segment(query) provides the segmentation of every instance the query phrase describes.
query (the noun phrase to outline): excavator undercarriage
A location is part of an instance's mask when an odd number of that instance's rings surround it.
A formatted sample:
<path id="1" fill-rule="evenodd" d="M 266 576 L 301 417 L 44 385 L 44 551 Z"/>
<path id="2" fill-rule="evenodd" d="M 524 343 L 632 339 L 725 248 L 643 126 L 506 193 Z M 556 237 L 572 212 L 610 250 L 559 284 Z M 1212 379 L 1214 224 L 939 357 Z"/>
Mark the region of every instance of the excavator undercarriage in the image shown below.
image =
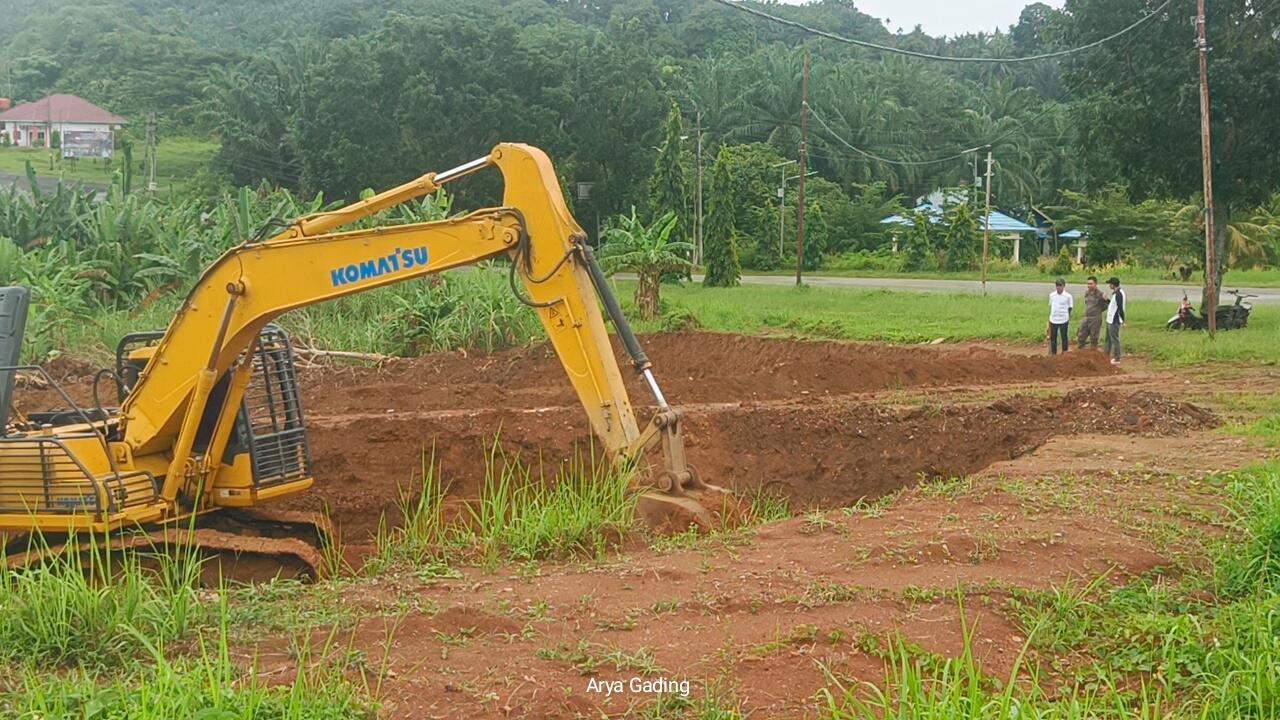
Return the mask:
<path id="1" fill-rule="evenodd" d="M 542 151 L 519 145 L 500 145 L 487 157 L 438 175 L 434 173 L 342 209 L 296 220 L 277 236 L 236 246 L 205 272 L 166 331 L 131 333 L 118 344 L 115 367 L 95 377 L 93 408 L 79 406 L 39 367 L 19 365 L 29 297 L 25 287 L 0 288 L 0 525 L 10 566 L 31 562 L 55 548 L 110 537 L 112 544 L 150 552 L 197 547 L 236 577 L 272 567 L 315 578 L 325 572 L 327 526 L 321 518 L 272 511 L 271 502 L 301 493 L 316 483 L 290 340 L 272 320 L 290 309 L 499 256 L 509 257 L 512 291 L 537 311 L 592 425 L 615 462 L 637 464 L 643 490 L 638 512 L 650 525 L 675 529 L 713 527 L 738 510 L 731 494 L 705 483 L 685 455 L 682 414 L 670 407 L 584 235 L 567 211 L 553 170 Z M 502 170 L 506 184 L 505 206 L 441 221 L 340 232 L 336 228 L 439 188 L 443 182 L 493 165 Z M 639 428 L 610 345 L 597 297 L 658 405 L 647 427 Z M 13 390 L 18 377 L 32 378 L 60 394 L 61 408 L 13 416 Z M 118 407 L 101 406 L 98 385 L 106 376 L 114 379 Z"/>

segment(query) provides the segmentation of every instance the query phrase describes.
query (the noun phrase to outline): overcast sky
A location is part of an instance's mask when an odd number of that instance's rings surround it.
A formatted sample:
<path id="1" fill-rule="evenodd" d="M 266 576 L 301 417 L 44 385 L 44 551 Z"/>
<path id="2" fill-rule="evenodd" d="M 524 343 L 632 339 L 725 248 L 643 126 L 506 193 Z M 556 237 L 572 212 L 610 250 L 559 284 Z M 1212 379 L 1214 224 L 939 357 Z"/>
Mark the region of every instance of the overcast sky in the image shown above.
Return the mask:
<path id="1" fill-rule="evenodd" d="M 967 32 L 988 31 L 998 28 L 1007 30 L 1008 26 L 1016 23 L 1023 8 L 1036 0 L 854 0 L 856 6 L 864 13 L 881 20 L 888 19 L 887 27 L 892 33 L 901 29 L 908 33 L 919 23 L 930 36 L 951 36 Z M 1062 7 L 1062 0 L 1043 0 L 1052 7 Z M 783 0 L 790 3 L 800 4 L 803 0 Z"/>

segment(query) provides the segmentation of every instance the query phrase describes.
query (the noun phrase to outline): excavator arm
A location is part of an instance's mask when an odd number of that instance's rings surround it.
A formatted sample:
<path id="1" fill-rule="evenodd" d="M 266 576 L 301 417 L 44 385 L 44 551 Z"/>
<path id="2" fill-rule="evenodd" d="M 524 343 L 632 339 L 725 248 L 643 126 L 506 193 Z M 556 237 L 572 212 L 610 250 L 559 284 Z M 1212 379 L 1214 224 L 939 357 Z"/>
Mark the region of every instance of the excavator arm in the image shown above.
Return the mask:
<path id="1" fill-rule="evenodd" d="M 684 458 L 680 413 L 669 408 L 581 230 L 566 208 L 551 162 L 542 151 L 525 145 L 501 144 L 486 157 L 440 175 L 430 174 L 351 206 L 297 220 L 277 236 L 231 248 L 203 274 L 169 326 L 121 408 L 122 443 L 132 456 L 163 454 L 169 462 L 159 497 L 172 505 L 182 485 L 196 475 L 215 473 L 249 374 L 250 352 L 267 323 L 290 310 L 505 255 L 512 262 L 513 291 L 518 283 L 538 313 L 559 358 L 588 415 L 592 429 L 616 461 L 628 461 L 661 441 L 666 462 L 652 476 L 652 484 L 671 493 L 704 487 Z M 502 172 L 505 184 L 504 206 L 446 220 L 341 232 L 333 230 L 385 208 L 436 191 L 447 181 L 492 165 Z M 601 297 L 639 372 L 643 373 L 658 402 L 660 410 L 644 431 L 640 430 L 608 338 L 597 296 Z M 213 442 L 199 459 L 191 456 L 198 426 L 209 416 L 217 419 Z M 214 385 L 232 371 L 229 393 L 213 393 Z M 706 515 L 689 506 L 692 515 Z"/>

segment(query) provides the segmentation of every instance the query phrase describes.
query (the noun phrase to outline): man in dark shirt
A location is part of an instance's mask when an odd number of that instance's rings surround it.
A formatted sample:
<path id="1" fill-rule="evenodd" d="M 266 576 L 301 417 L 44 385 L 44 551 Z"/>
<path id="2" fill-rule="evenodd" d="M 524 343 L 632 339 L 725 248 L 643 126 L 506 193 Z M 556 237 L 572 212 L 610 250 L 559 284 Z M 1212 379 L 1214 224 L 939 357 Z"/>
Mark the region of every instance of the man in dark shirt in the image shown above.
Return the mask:
<path id="1" fill-rule="evenodd" d="M 1107 302 L 1102 292 L 1098 289 L 1096 276 L 1089 276 L 1087 280 L 1087 290 L 1084 295 L 1085 311 L 1084 317 L 1078 328 L 1078 346 L 1082 348 L 1086 346 L 1086 342 L 1093 348 L 1097 349 L 1102 325 L 1102 314 Z"/>

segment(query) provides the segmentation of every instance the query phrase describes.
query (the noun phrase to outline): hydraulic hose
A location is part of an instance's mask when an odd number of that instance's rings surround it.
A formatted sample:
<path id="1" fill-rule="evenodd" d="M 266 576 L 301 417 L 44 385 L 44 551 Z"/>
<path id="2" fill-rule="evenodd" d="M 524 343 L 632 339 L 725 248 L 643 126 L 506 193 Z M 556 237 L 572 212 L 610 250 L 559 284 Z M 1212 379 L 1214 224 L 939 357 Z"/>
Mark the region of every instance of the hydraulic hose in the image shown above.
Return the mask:
<path id="1" fill-rule="evenodd" d="M 660 407 L 666 410 L 669 406 L 652 372 L 652 366 L 622 310 L 621 306 L 595 256 L 592 248 L 584 242 L 579 245 L 594 286 L 605 306 L 607 312 L 635 367 L 644 377 Z"/>
<path id="2" fill-rule="evenodd" d="M 580 245 L 595 289 L 603 301 L 606 310 L 637 370 L 642 371 L 651 365 L 627 319 L 616 296 L 609 285 L 607 279 L 590 246 L 584 243 Z"/>

